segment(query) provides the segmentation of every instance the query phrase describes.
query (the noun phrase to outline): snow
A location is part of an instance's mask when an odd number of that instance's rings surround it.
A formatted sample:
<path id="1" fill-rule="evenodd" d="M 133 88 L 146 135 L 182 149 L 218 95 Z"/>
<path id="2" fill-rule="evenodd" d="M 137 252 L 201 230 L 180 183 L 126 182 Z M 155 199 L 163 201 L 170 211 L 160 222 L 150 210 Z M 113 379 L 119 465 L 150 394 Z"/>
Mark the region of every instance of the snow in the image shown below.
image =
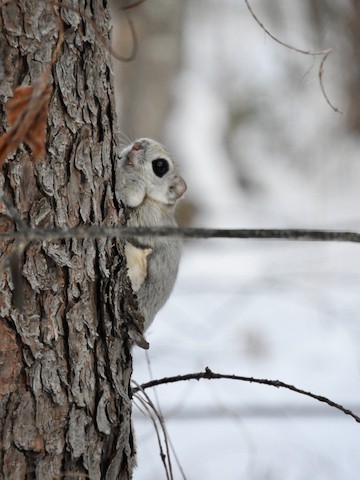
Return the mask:
<path id="1" fill-rule="evenodd" d="M 266 37 L 244 7 L 243 2 L 228 1 L 219 2 L 198 0 L 189 3 L 184 36 L 184 68 L 174 87 L 176 104 L 168 123 L 167 135 L 188 183 L 188 195 L 200 209 L 194 226 L 228 228 L 285 227 L 355 229 L 359 226 L 360 166 L 358 161 L 359 139 L 346 132 L 344 117 L 334 113 L 322 96 L 317 79 L 318 61 L 287 50 Z M 147 355 L 139 349 L 135 351 L 134 378 L 139 384 L 150 379 L 201 371 L 207 366 L 216 372 L 280 380 L 331 399 L 360 413 L 360 378 L 359 373 L 360 249 L 357 245 L 214 239 L 187 241 L 177 283 L 169 302 L 158 315 L 147 336 L 151 346 Z M 360 427 L 352 418 L 316 401 L 282 389 L 239 382 L 203 380 L 163 386 L 147 392 L 164 413 L 169 436 L 187 479 L 302 480 L 358 480 L 360 468 Z M 137 413 L 134 418 L 139 452 L 135 480 L 166 479 L 151 421 Z M 279 8 L 288 23 L 272 23 L 288 43 L 305 45 L 312 39 L 301 1 L 294 0 Z M 331 75 L 339 65 L 339 54 L 327 62 L 324 82 L 337 103 L 345 102 L 339 74 Z M 235 103 L 256 109 L 227 136 L 229 107 Z M 244 171 L 257 187 L 251 191 L 240 188 L 233 162 L 239 166 L 239 177 Z M 286 405 L 315 409 L 318 413 L 312 416 L 286 415 Z M 258 407 L 279 408 L 278 415 L 260 416 L 250 414 Z M 263 2 L 254 2 L 253 8 L 268 13 Z M 174 478 L 182 478 L 173 457 Z M 198 417 L 185 413 L 194 410 L 205 412 Z M 343 2 L 334 0 L 334 6 L 340 9 Z M 327 34 L 327 43 L 337 38 Z"/>

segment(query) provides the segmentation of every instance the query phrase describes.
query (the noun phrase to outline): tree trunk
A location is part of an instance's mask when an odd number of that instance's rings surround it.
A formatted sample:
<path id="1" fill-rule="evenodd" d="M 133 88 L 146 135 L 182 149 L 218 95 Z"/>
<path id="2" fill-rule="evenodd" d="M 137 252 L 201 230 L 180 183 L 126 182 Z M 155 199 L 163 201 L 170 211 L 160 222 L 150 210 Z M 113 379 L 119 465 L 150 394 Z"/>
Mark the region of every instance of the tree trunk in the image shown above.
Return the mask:
<path id="1" fill-rule="evenodd" d="M 73 239 L 69 241 L 35 242 L 26 245 L 19 262 L 22 275 L 22 310 L 14 304 L 14 280 L 6 267 L 6 261 L 15 248 L 13 242 L 1 242 L 0 345 L 0 479 L 52 479 L 57 478 L 130 479 L 134 449 L 131 427 L 131 398 L 130 381 L 132 369 L 128 325 L 136 315 L 135 301 L 126 274 L 122 244 L 114 240 Z M 0 176 L 0 188 L 26 224 L 32 227 L 72 227 L 80 224 L 91 225 L 125 223 L 117 186 L 120 180 L 116 177 L 117 140 L 109 52 L 102 46 L 109 41 L 109 13 L 105 0 L 75 0 L 68 3 L 79 11 L 61 8 L 61 16 L 64 26 L 63 44 L 52 68 L 50 79 L 53 89 L 50 104 L 47 134 L 47 156 L 36 163 L 29 148 L 23 145 L 7 161 Z M 18 0 L 9 2 L 0 8 L 0 86 L 2 125 L 5 125 L 4 103 L 17 85 L 33 84 L 48 67 L 57 42 L 59 23 L 49 1 Z M 16 218 L 1 201 L 0 227 L 2 231 L 21 228 Z M 95 19 L 97 31 L 91 26 L 90 17 Z"/>

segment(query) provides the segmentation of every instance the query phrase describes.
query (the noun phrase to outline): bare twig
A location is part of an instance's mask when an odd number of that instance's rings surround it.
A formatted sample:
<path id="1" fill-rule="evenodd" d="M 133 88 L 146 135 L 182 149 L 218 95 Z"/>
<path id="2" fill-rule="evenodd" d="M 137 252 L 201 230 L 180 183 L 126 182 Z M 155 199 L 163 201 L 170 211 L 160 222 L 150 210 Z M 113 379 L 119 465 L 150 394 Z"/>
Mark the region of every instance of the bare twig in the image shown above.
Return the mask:
<path id="1" fill-rule="evenodd" d="M 324 97 L 326 101 L 334 111 L 344 116 L 344 112 L 334 105 L 330 100 L 325 90 L 324 84 L 323 81 L 324 68 L 324 64 L 326 60 L 332 51 L 330 48 L 324 55 L 321 61 L 319 68 L 318 76 L 319 76 L 320 87 Z"/>
<path id="2" fill-rule="evenodd" d="M 183 480 L 187 480 L 186 479 L 185 473 L 181 464 L 178 457 L 173 444 L 167 430 L 159 399 L 157 393 L 156 389 L 152 392 L 154 393 L 156 404 L 156 412 L 157 410 L 159 420 L 161 423 L 164 433 L 166 433 L 166 438 L 178 467 Z M 150 378 L 153 379 L 153 375 L 151 366 L 151 362 L 149 357 L 148 352 L 145 352 L 146 361 Z M 146 395 L 145 391 L 141 392 Z M 134 382 L 137 386 L 136 382 Z"/>
<path id="3" fill-rule="evenodd" d="M 281 40 L 271 33 L 260 20 L 255 13 L 250 4 L 248 0 L 244 0 L 247 7 L 250 13 L 256 22 L 265 33 L 272 39 L 277 43 L 289 49 L 304 55 L 317 56 L 321 56 L 323 57 L 320 64 L 318 74 L 319 81 L 321 90 L 324 97 L 329 106 L 337 113 L 344 114 L 344 112 L 342 111 L 331 102 L 325 90 L 323 80 L 324 68 L 324 64 L 329 55 L 332 53 L 332 49 L 328 49 L 316 51 L 306 50 L 295 47 Z"/>
<path id="4" fill-rule="evenodd" d="M 141 389 L 142 391 L 155 386 L 189 380 L 214 379 L 227 379 L 272 386 L 278 388 L 283 388 L 314 399 L 340 411 L 347 415 L 351 416 L 356 422 L 360 423 L 360 417 L 348 409 L 339 404 L 334 402 L 326 397 L 309 392 L 278 380 L 261 379 L 257 378 L 235 375 L 222 374 L 213 372 L 206 366 L 205 372 L 201 372 L 183 375 L 179 375 L 171 377 L 165 377 L 161 379 L 150 381 L 142 384 L 138 387 L 134 388 L 132 392 L 136 393 Z"/>
<path id="5" fill-rule="evenodd" d="M 148 413 L 153 424 L 157 435 L 160 452 L 160 456 L 162 460 L 166 473 L 168 479 L 173 480 L 172 466 L 168 441 L 168 435 L 162 415 L 158 410 L 152 401 L 147 393 L 143 391 L 140 385 L 133 381 L 136 386 L 137 390 L 136 398 L 140 401 L 145 409 Z M 158 422 L 163 436 L 165 447 L 166 455 L 163 450 L 161 441 L 160 432 L 157 426 L 156 419 Z M 144 398 L 142 398 L 139 394 L 140 391 Z"/>
<path id="6" fill-rule="evenodd" d="M 159 428 L 157 424 L 156 417 L 154 413 L 150 407 L 147 403 L 139 394 L 135 394 L 134 397 L 141 405 L 135 403 L 140 412 L 146 417 L 150 419 L 154 427 L 156 435 L 159 448 L 160 456 L 165 472 L 167 480 L 170 480 L 170 476 L 168 471 L 168 467 L 166 461 L 166 456 L 163 449 Z"/>
<path id="7" fill-rule="evenodd" d="M 85 226 L 81 225 L 73 228 L 48 229 L 42 228 L 35 228 L 27 227 L 25 230 L 19 231 L 0 232 L 0 239 L 21 239 L 27 242 L 36 241 L 80 238 L 121 238 L 154 236 L 159 237 L 175 237 L 208 239 L 213 238 L 272 240 L 274 239 L 292 241 L 339 242 L 360 243 L 360 233 L 351 231 L 314 230 L 310 229 L 229 229 L 195 228 L 153 227 L 128 227 L 118 226 L 114 227 L 104 226 Z"/>

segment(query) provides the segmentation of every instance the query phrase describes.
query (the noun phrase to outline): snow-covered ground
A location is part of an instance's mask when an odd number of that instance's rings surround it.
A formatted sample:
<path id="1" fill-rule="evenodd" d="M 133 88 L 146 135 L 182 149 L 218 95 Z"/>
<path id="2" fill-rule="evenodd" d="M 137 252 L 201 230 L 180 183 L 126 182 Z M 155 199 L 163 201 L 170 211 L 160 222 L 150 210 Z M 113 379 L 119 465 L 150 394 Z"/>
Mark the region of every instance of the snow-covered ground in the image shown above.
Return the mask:
<path id="1" fill-rule="evenodd" d="M 358 229 L 360 190 L 359 140 L 346 134 L 345 117 L 333 112 L 323 99 L 317 80 L 318 62 L 285 49 L 265 36 L 240 1 L 189 1 L 184 38 L 184 69 L 174 86 L 175 106 L 168 124 L 167 138 L 182 166 L 189 187 L 188 195 L 200 207 L 194 226 L 230 228 L 273 227 L 304 227 Z M 360 413 L 359 345 L 360 341 L 360 246 L 352 244 L 304 243 L 212 239 L 187 241 L 175 292 L 148 332 L 150 373 L 145 353 L 139 349 L 135 352 L 134 379 L 140 383 L 150 379 L 199 371 L 207 366 L 217 372 L 280 380 L 329 398 Z M 282 389 L 225 380 L 202 380 L 163 386 L 148 392 L 163 412 L 170 438 L 187 479 L 227 480 L 357 480 L 360 476 L 360 426 L 350 417 L 316 401 Z M 135 480 L 155 480 L 165 478 L 153 425 L 135 409 L 135 423 L 139 454 Z M 284 24 L 272 23 L 287 42 L 308 49 L 315 48 L 307 31 L 301 1 L 287 0 Z M 345 99 L 341 89 L 340 62 L 336 52 L 326 65 L 324 80 L 334 102 L 345 110 Z M 263 115 L 254 114 L 229 131 L 229 107 L 236 103 L 263 111 Z M 250 193 L 238 186 L 243 171 L 258 188 Z M 173 457 L 174 479 L 182 478 Z M 264 14 L 264 0 L 252 3 Z M 296 406 L 300 410 L 296 416 L 291 413 Z M 336 38 L 328 34 L 328 43 Z"/>

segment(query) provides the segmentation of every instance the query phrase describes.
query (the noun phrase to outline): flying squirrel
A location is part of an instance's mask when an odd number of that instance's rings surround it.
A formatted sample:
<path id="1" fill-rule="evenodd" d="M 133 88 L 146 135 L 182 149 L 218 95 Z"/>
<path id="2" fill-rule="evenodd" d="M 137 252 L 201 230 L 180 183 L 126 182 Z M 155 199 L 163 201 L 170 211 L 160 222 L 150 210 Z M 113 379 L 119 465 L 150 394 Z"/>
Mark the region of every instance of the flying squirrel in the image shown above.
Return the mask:
<path id="1" fill-rule="evenodd" d="M 129 213 L 129 218 L 127 223 L 128 227 L 177 227 L 175 216 L 175 209 L 178 201 L 185 193 L 187 186 L 180 174 L 176 163 L 164 146 L 153 140 L 146 138 L 141 138 L 123 149 L 120 158 L 121 174 L 124 188 L 123 201 Z M 144 237 L 135 237 L 127 240 L 125 246 L 125 253 L 129 276 L 133 291 L 137 294 L 139 310 L 144 319 L 144 331 L 149 327 L 158 311 L 162 308 L 171 293 L 177 276 L 182 247 L 182 240 L 178 237 L 162 237 L 149 235 Z"/>

